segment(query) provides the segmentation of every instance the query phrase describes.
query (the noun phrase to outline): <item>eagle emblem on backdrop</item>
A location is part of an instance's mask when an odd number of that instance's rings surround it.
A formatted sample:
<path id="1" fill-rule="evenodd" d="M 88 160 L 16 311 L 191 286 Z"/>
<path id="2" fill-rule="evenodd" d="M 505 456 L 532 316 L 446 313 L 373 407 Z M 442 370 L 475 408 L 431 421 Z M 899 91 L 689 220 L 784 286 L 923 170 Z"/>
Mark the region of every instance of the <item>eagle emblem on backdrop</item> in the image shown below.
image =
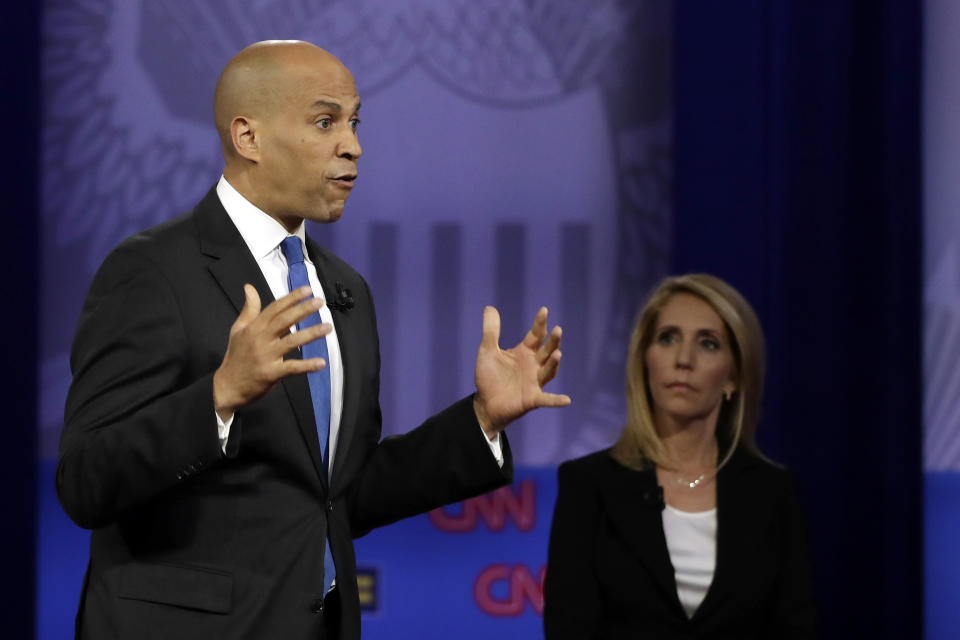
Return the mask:
<path id="1" fill-rule="evenodd" d="M 592 358 L 576 396 L 569 440 L 551 454 L 556 461 L 608 445 L 622 425 L 624 356 L 634 315 L 643 295 L 667 271 L 670 243 L 671 125 L 669 5 L 655 1 L 581 0 L 416 0 L 314 1 L 300 0 L 152 0 L 144 3 L 115 0 L 49 0 L 43 23 L 43 252 L 68 256 L 83 274 L 82 290 L 108 251 L 124 237 L 189 209 L 218 177 L 222 162 L 211 113 L 213 85 L 224 64 L 245 44 L 280 34 L 319 43 L 336 54 L 354 73 L 362 96 L 373 96 L 415 67 L 463 99 L 506 110 L 549 104 L 590 87 L 601 93 L 617 174 L 613 272 L 605 282 L 612 292 L 606 307 L 589 309 L 602 347 Z M 45 405 L 54 404 L 70 378 L 62 369 L 75 318 L 45 318 L 41 392 Z M 56 416 L 41 409 L 45 455 L 59 428 Z"/>

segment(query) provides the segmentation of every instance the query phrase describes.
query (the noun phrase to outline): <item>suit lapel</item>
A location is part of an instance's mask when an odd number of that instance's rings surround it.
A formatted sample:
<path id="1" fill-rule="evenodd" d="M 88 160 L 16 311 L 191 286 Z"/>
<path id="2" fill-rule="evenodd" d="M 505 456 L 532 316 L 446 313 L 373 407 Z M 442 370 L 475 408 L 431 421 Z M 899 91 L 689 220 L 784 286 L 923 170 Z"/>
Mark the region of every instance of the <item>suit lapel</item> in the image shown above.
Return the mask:
<path id="1" fill-rule="evenodd" d="M 344 468 L 347 452 L 355 431 L 356 414 L 359 404 L 358 394 L 360 386 L 356 378 L 359 374 L 357 368 L 349 366 L 351 356 L 354 352 L 357 338 L 356 322 L 351 322 L 350 314 L 358 312 L 354 310 L 336 309 L 330 308 L 339 345 L 343 377 L 342 404 L 337 440 L 337 446 L 333 463 L 333 472 L 330 484 L 332 488 Z M 340 276 L 335 265 L 314 241 L 307 237 L 306 243 L 309 256 L 316 267 L 318 276 L 327 301 L 335 299 L 337 282 Z"/>
<path id="2" fill-rule="evenodd" d="M 754 534 L 745 524 L 751 522 L 751 510 L 757 506 L 750 498 L 750 487 L 743 485 L 743 472 L 752 462 L 742 450 L 737 449 L 727 465 L 717 475 L 717 538 L 716 561 L 713 579 L 704 599 L 693 617 L 698 618 L 711 615 L 711 611 L 723 606 L 725 600 L 739 588 L 740 578 L 739 574 L 743 567 L 744 558 L 753 557 L 754 551 L 762 541 L 752 539 Z"/>
<path id="3" fill-rule="evenodd" d="M 202 252 L 213 259 L 208 268 L 239 314 L 245 303 L 244 284 L 251 284 L 257 289 L 263 309 L 274 300 L 272 293 L 247 245 L 224 209 L 214 187 L 195 209 L 195 213 Z M 306 376 L 298 375 L 285 378 L 281 382 L 292 408 L 320 482 L 326 487 L 326 479 L 323 468 L 312 403 Z M 301 358 L 299 352 L 295 350 L 285 355 L 284 359 Z"/>
<path id="4" fill-rule="evenodd" d="M 611 468 L 616 477 L 610 482 L 604 482 L 606 509 L 612 524 L 622 541 L 650 572 L 654 582 L 667 600 L 672 602 L 682 612 L 677 593 L 674 571 L 668 553 L 662 523 L 662 510 L 659 504 L 661 497 L 653 470 L 639 472 L 627 469 L 614 462 Z"/>
<path id="5" fill-rule="evenodd" d="M 194 216 L 203 255 L 213 258 L 208 268 L 239 314 L 245 302 L 243 284 L 251 284 L 257 289 L 263 308 L 273 301 L 273 297 L 260 269 L 239 232 L 227 214 L 213 187 L 195 209 Z"/>

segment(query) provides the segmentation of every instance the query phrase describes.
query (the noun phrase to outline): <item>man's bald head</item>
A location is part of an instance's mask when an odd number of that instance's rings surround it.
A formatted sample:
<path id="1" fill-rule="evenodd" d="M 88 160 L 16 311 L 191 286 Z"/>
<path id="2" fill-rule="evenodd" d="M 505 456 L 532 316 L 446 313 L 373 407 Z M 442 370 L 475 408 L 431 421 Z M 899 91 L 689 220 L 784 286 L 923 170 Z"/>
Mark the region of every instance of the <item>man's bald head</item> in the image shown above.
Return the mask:
<path id="1" fill-rule="evenodd" d="M 319 47 L 301 41 L 264 41 L 245 48 L 230 61 L 221 74 L 215 90 L 214 115 L 225 158 L 224 178 L 247 200 L 282 224 L 291 233 L 306 219 L 318 222 L 332 222 L 339 218 L 357 177 L 357 164 L 362 152 L 357 134 L 360 102 L 353 76 L 339 60 Z"/>
<path id="2" fill-rule="evenodd" d="M 337 58 L 323 49 L 307 42 L 292 40 L 268 40 L 252 44 L 242 50 L 229 61 L 219 76 L 214 95 L 214 121 L 220 138 L 225 160 L 229 163 L 237 156 L 230 131 L 232 121 L 238 116 L 242 117 L 267 120 L 273 117 L 288 99 L 298 82 L 298 71 L 308 68 L 315 70 L 328 68 L 333 73 L 340 71 L 350 74 Z"/>

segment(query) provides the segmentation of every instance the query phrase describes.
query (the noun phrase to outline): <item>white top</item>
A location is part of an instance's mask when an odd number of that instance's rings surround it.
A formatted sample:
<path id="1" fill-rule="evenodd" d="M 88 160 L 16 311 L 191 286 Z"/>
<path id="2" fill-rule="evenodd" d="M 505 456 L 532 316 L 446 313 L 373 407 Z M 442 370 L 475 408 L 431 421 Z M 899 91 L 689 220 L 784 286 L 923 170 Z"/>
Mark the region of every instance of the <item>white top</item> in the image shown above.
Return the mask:
<path id="1" fill-rule="evenodd" d="M 218 197 L 231 220 L 237 228 L 256 261 L 275 299 L 279 299 L 289 293 L 288 276 L 288 265 L 280 247 L 281 243 L 289 234 L 279 222 L 252 204 L 221 176 L 216 188 Z M 322 322 L 331 324 L 334 328 L 325 338 L 328 352 L 327 365 L 330 373 L 331 387 L 331 406 L 329 440 L 328 479 L 332 477 L 342 411 L 344 370 L 338 341 L 330 309 L 325 305 L 319 310 Z M 325 299 L 325 295 L 313 264 L 306 249 L 304 224 L 301 223 L 293 235 L 300 238 L 309 282 L 316 298 Z M 221 447 L 225 450 L 233 417 L 224 423 L 217 414 L 218 431 Z M 491 442 L 481 430 L 484 438 L 501 468 L 504 463 L 500 436 Z"/>
<path id="2" fill-rule="evenodd" d="M 662 513 L 663 526 L 667 547 L 674 570 L 679 599 L 688 617 L 692 617 L 705 596 L 713 578 L 716 560 L 717 508 L 699 512 L 681 511 L 667 504 Z"/>

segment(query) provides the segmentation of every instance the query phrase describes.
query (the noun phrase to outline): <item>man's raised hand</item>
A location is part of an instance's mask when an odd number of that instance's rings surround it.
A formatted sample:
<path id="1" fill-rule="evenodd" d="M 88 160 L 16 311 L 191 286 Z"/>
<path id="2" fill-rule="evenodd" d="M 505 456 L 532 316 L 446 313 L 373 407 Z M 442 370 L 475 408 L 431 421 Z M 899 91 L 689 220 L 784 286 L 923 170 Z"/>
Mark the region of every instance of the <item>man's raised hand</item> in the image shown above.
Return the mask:
<path id="1" fill-rule="evenodd" d="M 513 348 L 505 351 L 499 348 L 500 318 L 497 309 L 488 305 L 484 310 L 482 339 L 478 352 L 475 373 L 476 395 L 473 403 L 478 419 L 488 437 L 492 438 L 514 420 L 538 407 L 561 407 L 570 405 L 570 396 L 544 392 L 543 387 L 556 375 L 561 357 L 559 348 L 562 332 L 558 325 L 547 335 L 547 310 L 544 306 L 538 311 L 533 325 L 521 342 Z"/>
<path id="2" fill-rule="evenodd" d="M 214 407 L 221 420 L 228 421 L 237 409 L 261 398 L 281 379 L 293 375 L 322 369 L 327 363 L 321 358 L 283 360 L 283 356 L 293 349 L 331 333 L 332 327 L 325 323 L 290 333 L 290 328 L 317 311 L 323 304 L 322 300 L 315 298 L 307 300 L 311 294 L 310 287 L 302 287 L 275 301 L 262 310 L 259 296 L 253 286 L 245 284 L 245 304 L 230 330 L 228 346 L 223 360 L 213 377 Z"/>

